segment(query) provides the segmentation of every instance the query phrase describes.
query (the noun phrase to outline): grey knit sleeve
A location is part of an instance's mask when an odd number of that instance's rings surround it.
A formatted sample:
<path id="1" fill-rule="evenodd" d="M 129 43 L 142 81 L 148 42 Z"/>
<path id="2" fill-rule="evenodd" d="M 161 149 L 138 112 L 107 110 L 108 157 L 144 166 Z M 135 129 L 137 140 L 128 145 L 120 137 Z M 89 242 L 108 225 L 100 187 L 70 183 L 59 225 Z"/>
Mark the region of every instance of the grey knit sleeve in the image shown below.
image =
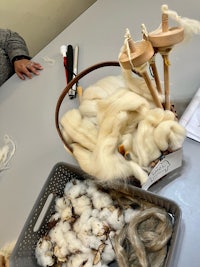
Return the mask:
<path id="1" fill-rule="evenodd" d="M 29 52 L 26 44 L 24 39 L 16 32 L 14 32 L 8 29 L 0 29 L 0 48 L 3 49 L 8 56 L 10 60 L 11 63 L 12 61 L 12 59 L 16 56 L 23 55 L 28 57 L 29 56 Z"/>

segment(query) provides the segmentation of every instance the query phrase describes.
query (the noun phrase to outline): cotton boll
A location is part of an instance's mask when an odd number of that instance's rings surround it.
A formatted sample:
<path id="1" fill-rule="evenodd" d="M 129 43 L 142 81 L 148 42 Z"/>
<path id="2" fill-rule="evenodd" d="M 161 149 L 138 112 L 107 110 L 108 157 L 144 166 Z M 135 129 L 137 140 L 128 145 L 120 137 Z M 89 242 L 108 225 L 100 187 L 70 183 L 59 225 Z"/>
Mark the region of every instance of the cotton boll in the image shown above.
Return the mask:
<path id="1" fill-rule="evenodd" d="M 129 223 L 132 219 L 132 218 L 139 212 L 131 208 L 129 208 L 125 210 L 124 213 L 124 217 L 125 223 Z"/>
<path id="2" fill-rule="evenodd" d="M 66 256 L 67 258 L 68 251 L 67 247 L 62 246 L 62 248 L 60 248 L 60 247 L 56 245 L 54 248 L 54 254 L 57 259 L 62 262 L 65 262 L 66 260 Z"/>
<path id="3" fill-rule="evenodd" d="M 59 211 L 64 209 L 66 206 L 65 201 L 64 203 L 64 199 L 62 196 L 61 198 L 57 198 L 56 201 L 55 208 L 58 212 L 59 209 Z"/>
<path id="4" fill-rule="evenodd" d="M 111 207 L 106 207 L 102 209 L 99 213 L 99 217 L 102 221 L 106 221 L 108 217 L 110 217 L 112 213 L 112 211 L 116 208 L 113 206 L 109 206 Z"/>
<path id="5" fill-rule="evenodd" d="M 91 217 L 89 221 L 90 221 L 92 233 L 97 236 L 101 236 L 105 234 L 105 228 L 107 227 L 104 222 L 100 221 L 98 218 L 92 217 Z"/>
<path id="6" fill-rule="evenodd" d="M 68 267 L 72 267 L 85 266 L 84 263 L 85 263 L 90 260 L 91 256 L 92 255 L 88 254 L 79 253 L 75 255 L 73 255 L 71 256 L 68 261 L 67 264 Z M 89 267 L 91 265 L 87 266 Z"/>
<path id="7" fill-rule="evenodd" d="M 49 220 L 50 225 L 52 221 L 53 222 L 55 222 L 53 221 L 58 222 L 60 218 L 60 214 L 57 212 L 53 214 Z"/>
<path id="8" fill-rule="evenodd" d="M 95 193 L 99 190 L 98 189 L 96 185 L 93 181 L 89 180 L 85 180 L 85 183 L 87 188 L 86 192 L 89 197 L 92 197 L 94 193 Z"/>
<path id="9" fill-rule="evenodd" d="M 90 210 L 92 206 L 91 207 L 91 202 L 90 198 L 85 195 L 80 196 L 82 197 L 75 198 L 71 200 L 72 202 L 73 207 L 74 209 L 74 213 L 78 215 L 81 215 L 84 211 L 88 209 Z"/>
<path id="10" fill-rule="evenodd" d="M 77 233 L 79 233 L 81 230 L 81 225 L 82 227 L 80 218 L 77 218 L 73 225 L 73 230 Z"/>
<path id="11" fill-rule="evenodd" d="M 123 226 L 125 222 L 124 221 L 124 216 L 122 212 L 121 213 L 120 209 L 117 208 L 115 209 L 111 212 L 109 218 L 108 216 L 106 221 L 110 227 L 111 227 L 115 230 L 121 229 Z"/>
<path id="12" fill-rule="evenodd" d="M 40 256 L 36 255 L 38 264 L 45 267 L 52 266 L 53 266 L 54 262 L 54 260 L 52 256 L 53 255 L 44 255 Z"/>
<path id="13" fill-rule="evenodd" d="M 111 197 L 108 194 L 98 191 L 93 195 L 93 197 L 92 201 L 95 208 L 99 210 L 105 207 L 112 205 L 113 201 Z"/>
<path id="14" fill-rule="evenodd" d="M 64 234 L 70 230 L 71 228 L 70 224 L 69 223 L 65 221 L 66 222 L 59 221 L 54 228 L 51 229 L 49 233 L 49 237 L 50 237 L 52 242 L 56 243 L 59 247 L 66 246 L 65 237 L 64 239 Z"/>
<path id="15" fill-rule="evenodd" d="M 60 215 L 61 217 L 61 215 L 65 209 L 69 207 L 70 209 L 71 205 L 71 204 L 70 200 L 65 197 L 60 197 L 62 198 L 58 198 L 56 201 L 55 209 Z"/>
<path id="16" fill-rule="evenodd" d="M 88 179 L 87 179 L 83 181 L 84 183 L 87 187 L 87 193 L 91 190 L 95 189 L 98 190 L 97 184 L 96 184 L 94 180 Z"/>
<path id="17" fill-rule="evenodd" d="M 63 233 L 64 233 L 70 230 L 71 228 L 71 227 L 70 223 L 64 220 L 62 221 L 60 221 L 56 226 L 57 228 L 58 226 Z"/>
<path id="18" fill-rule="evenodd" d="M 53 243 L 55 244 L 55 247 L 57 247 L 55 251 L 54 250 L 54 255 L 56 252 L 56 256 L 60 258 L 62 258 L 69 254 L 70 254 L 70 252 L 68 248 L 68 245 L 64 238 L 64 235 L 61 240 L 60 238 L 58 242 Z"/>
<path id="19" fill-rule="evenodd" d="M 55 243 L 57 243 L 57 240 L 59 243 L 59 240 L 63 240 L 63 233 L 61 229 L 58 228 L 60 227 L 56 227 L 52 228 L 49 232 L 49 237 L 50 237 L 52 242 Z"/>
<path id="20" fill-rule="evenodd" d="M 47 266 L 51 266 L 55 263 L 54 262 L 52 247 L 52 243 L 48 240 L 41 238 L 38 242 L 35 251 L 35 255 L 37 259 L 38 264 L 45 267 Z"/>
<path id="21" fill-rule="evenodd" d="M 48 240 L 47 240 L 44 238 L 40 238 L 37 244 L 37 252 L 46 252 L 51 250 L 52 248 L 52 243 Z"/>
<path id="22" fill-rule="evenodd" d="M 64 195 L 67 196 L 68 196 L 68 192 L 74 185 L 75 183 L 76 185 L 77 181 L 73 179 L 72 180 L 66 183 L 64 190 Z"/>
<path id="23" fill-rule="evenodd" d="M 97 209 L 92 209 L 92 211 L 91 216 L 97 218 L 99 217 L 99 210 Z"/>
<path id="24" fill-rule="evenodd" d="M 66 258 L 70 253 L 69 249 L 68 248 L 66 244 L 65 246 L 63 246 L 59 248 L 60 250 L 60 254 L 64 256 L 62 259 L 63 259 L 62 261 L 64 261 L 64 258 Z"/>
<path id="25" fill-rule="evenodd" d="M 89 233 L 81 232 L 80 231 L 77 235 L 79 239 L 80 239 L 82 243 L 85 247 L 86 248 L 88 248 L 98 250 L 98 248 L 102 243 L 102 242 L 99 237 L 96 236 L 91 234 L 90 236 Z"/>
<path id="26" fill-rule="evenodd" d="M 104 241 L 105 239 L 106 235 L 106 228 L 105 224 L 98 219 L 93 217 L 88 217 L 86 214 L 85 216 L 81 215 L 81 216 L 74 224 L 74 231 L 76 232 L 77 236 L 82 242 L 85 245 L 83 246 L 89 247 L 95 249 L 97 249 L 101 243 L 102 238 Z"/>
<path id="27" fill-rule="evenodd" d="M 88 230 L 92 228 L 91 227 L 89 223 L 88 225 L 88 221 L 91 216 L 92 210 L 93 209 L 86 209 L 76 221 L 73 225 L 73 230 L 77 233 L 81 231 L 87 231 L 85 232 L 90 231 Z"/>
<path id="28" fill-rule="evenodd" d="M 106 247 L 105 245 L 102 255 L 102 261 L 106 264 L 108 264 L 113 261 L 116 257 L 115 253 L 113 249 L 113 247 L 109 239 L 105 242 Z"/>
<path id="29" fill-rule="evenodd" d="M 72 208 L 73 207 L 69 206 L 67 207 L 62 211 L 61 215 L 61 219 L 63 220 L 67 220 L 67 221 L 71 219 L 73 215 Z"/>
<path id="30" fill-rule="evenodd" d="M 105 222 L 114 229 L 116 228 L 113 228 L 113 223 L 115 223 L 116 222 L 118 217 L 120 214 L 119 210 L 113 206 L 109 206 L 104 208 L 99 212 L 99 218 L 103 221 Z M 114 219 L 115 220 L 111 223 L 110 224 L 110 220 L 113 220 Z M 111 217 L 112 219 L 110 219 Z"/>
<path id="31" fill-rule="evenodd" d="M 80 196 L 85 194 L 86 193 L 86 189 L 87 189 L 85 184 L 79 181 L 79 182 L 72 187 L 68 190 L 67 195 L 69 199 L 74 199 Z"/>
<path id="32" fill-rule="evenodd" d="M 81 240 L 78 239 L 75 232 L 71 231 L 69 231 L 64 234 L 64 238 L 68 249 L 70 253 L 78 253 L 76 252 L 81 251 L 85 252 L 87 251 L 85 247 L 83 245 L 81 241 Z"/>

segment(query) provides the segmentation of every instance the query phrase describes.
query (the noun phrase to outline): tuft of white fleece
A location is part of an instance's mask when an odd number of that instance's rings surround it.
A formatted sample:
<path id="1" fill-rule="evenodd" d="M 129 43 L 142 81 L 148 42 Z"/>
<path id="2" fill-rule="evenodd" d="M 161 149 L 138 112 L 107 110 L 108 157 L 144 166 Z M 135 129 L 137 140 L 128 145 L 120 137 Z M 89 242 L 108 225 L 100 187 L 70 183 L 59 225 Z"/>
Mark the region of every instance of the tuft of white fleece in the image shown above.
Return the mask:
<path id="1" fill-rule="evenodd" d="M 0 172 L 9 168 L 9 166 L 8 165 L 13 156 L 14 156 L 16 148 L 14 141 L 7 135 L 5 135 L 4 138 L 4 144 L 0 150 Z"/>

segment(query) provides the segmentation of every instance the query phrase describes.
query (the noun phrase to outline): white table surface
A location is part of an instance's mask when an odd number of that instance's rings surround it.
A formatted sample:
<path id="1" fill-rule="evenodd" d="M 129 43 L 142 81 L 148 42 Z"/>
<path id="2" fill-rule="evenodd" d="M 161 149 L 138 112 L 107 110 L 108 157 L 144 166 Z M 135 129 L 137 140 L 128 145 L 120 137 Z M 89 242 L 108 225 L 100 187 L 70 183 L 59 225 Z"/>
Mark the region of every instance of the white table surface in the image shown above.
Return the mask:
<path id="1" fill-rule="evenodd" d="M 62 161 L 75 164 L 74 160 L 65 150 L 56 130 L 54 120 L 55 108 L 58 97 L 65 86 L 65 78 L 62 59 L 59 49 L 61 45 L 66 44 L 79 45 L 80 50 L 79 63 L 79 71 L 98 62 L 110 60 L 117 60 L 119 51 L 123 42 L 125 30 L 128 27 L 138 41 L 141 37 L 140 24 L 144 23 L 152 30 L 160 24 L 160 14 L 161 0 L 152 1 L 136 0 L 99 0 L 85 12 L 37 55 L 33 60 L 41 62 L 44 67 L 41 75 L 30 80 L 21 81 L 14 74 L 0 89 L 0 144 L 3 145 L 3 138 L 6 133 L 12 138 L 16 145 L 16 152 L 10 163 L 10 168 L 0 173 L 0 246 L 17 238 L 47 177 L 55 164 Z M 183 148 L 183 166 L 178 170 L 168 175 L 161 181 L 152 187 L 151 191 L 174 200 L 178 203 L 182 211 L 182 227 L 177 252 L 176 267 L 199 267 L 200 257 L 199 251 L 200 235 L 198 230 L 200 218 L 200 166 L 199 162 L 200 144 L 190 139 L 186 139 Z M 200 50 L 195 48 L 199 46 L 199 37 L 195 37 L 191 42 L 176 49 L 171 56 L 171 76 L 172 94 L 177 103 L 176 108 L 180 111 L 191 98 L 195 91 L 199 86 L 199 66 Z M 192 0 L 190 5 L 184 8 L 183 0 L 180 6 L 172 1 L 167 1 L 170 8 L 186 16 L 198 19 L 199 11 L 197 1 Z M 120 71 L 112 69 L 100 71 L 96 71 L 94 75 L 89 75 L 80 82 L 84 87 L 102 76 Z M 77 106 L 77 100 L 70 100 L 66 98 L 66 108 Z M 53 64 L 45 60 L 46 57 L 54 60 Z"/>

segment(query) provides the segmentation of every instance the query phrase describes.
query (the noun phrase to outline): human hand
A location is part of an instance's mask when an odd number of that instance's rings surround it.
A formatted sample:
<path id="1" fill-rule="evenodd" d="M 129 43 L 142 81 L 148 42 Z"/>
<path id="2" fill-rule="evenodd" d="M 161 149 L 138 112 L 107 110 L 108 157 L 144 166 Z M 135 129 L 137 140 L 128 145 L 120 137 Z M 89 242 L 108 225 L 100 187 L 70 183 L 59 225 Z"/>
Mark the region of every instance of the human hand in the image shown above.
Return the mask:
<path id="1" fill-rule="evenodd" d="M 42 70 L 43 68 L 40 64 L 30 60 L 26 59 L 22 59 L 14 62 L 14 69 L 16 73 L 20 79 L 25 80 L 25 76 L 29 78 L 30 79 L 32 78 L 32 74 L 39 75 L 39 71 L 37 70 Z"/>

